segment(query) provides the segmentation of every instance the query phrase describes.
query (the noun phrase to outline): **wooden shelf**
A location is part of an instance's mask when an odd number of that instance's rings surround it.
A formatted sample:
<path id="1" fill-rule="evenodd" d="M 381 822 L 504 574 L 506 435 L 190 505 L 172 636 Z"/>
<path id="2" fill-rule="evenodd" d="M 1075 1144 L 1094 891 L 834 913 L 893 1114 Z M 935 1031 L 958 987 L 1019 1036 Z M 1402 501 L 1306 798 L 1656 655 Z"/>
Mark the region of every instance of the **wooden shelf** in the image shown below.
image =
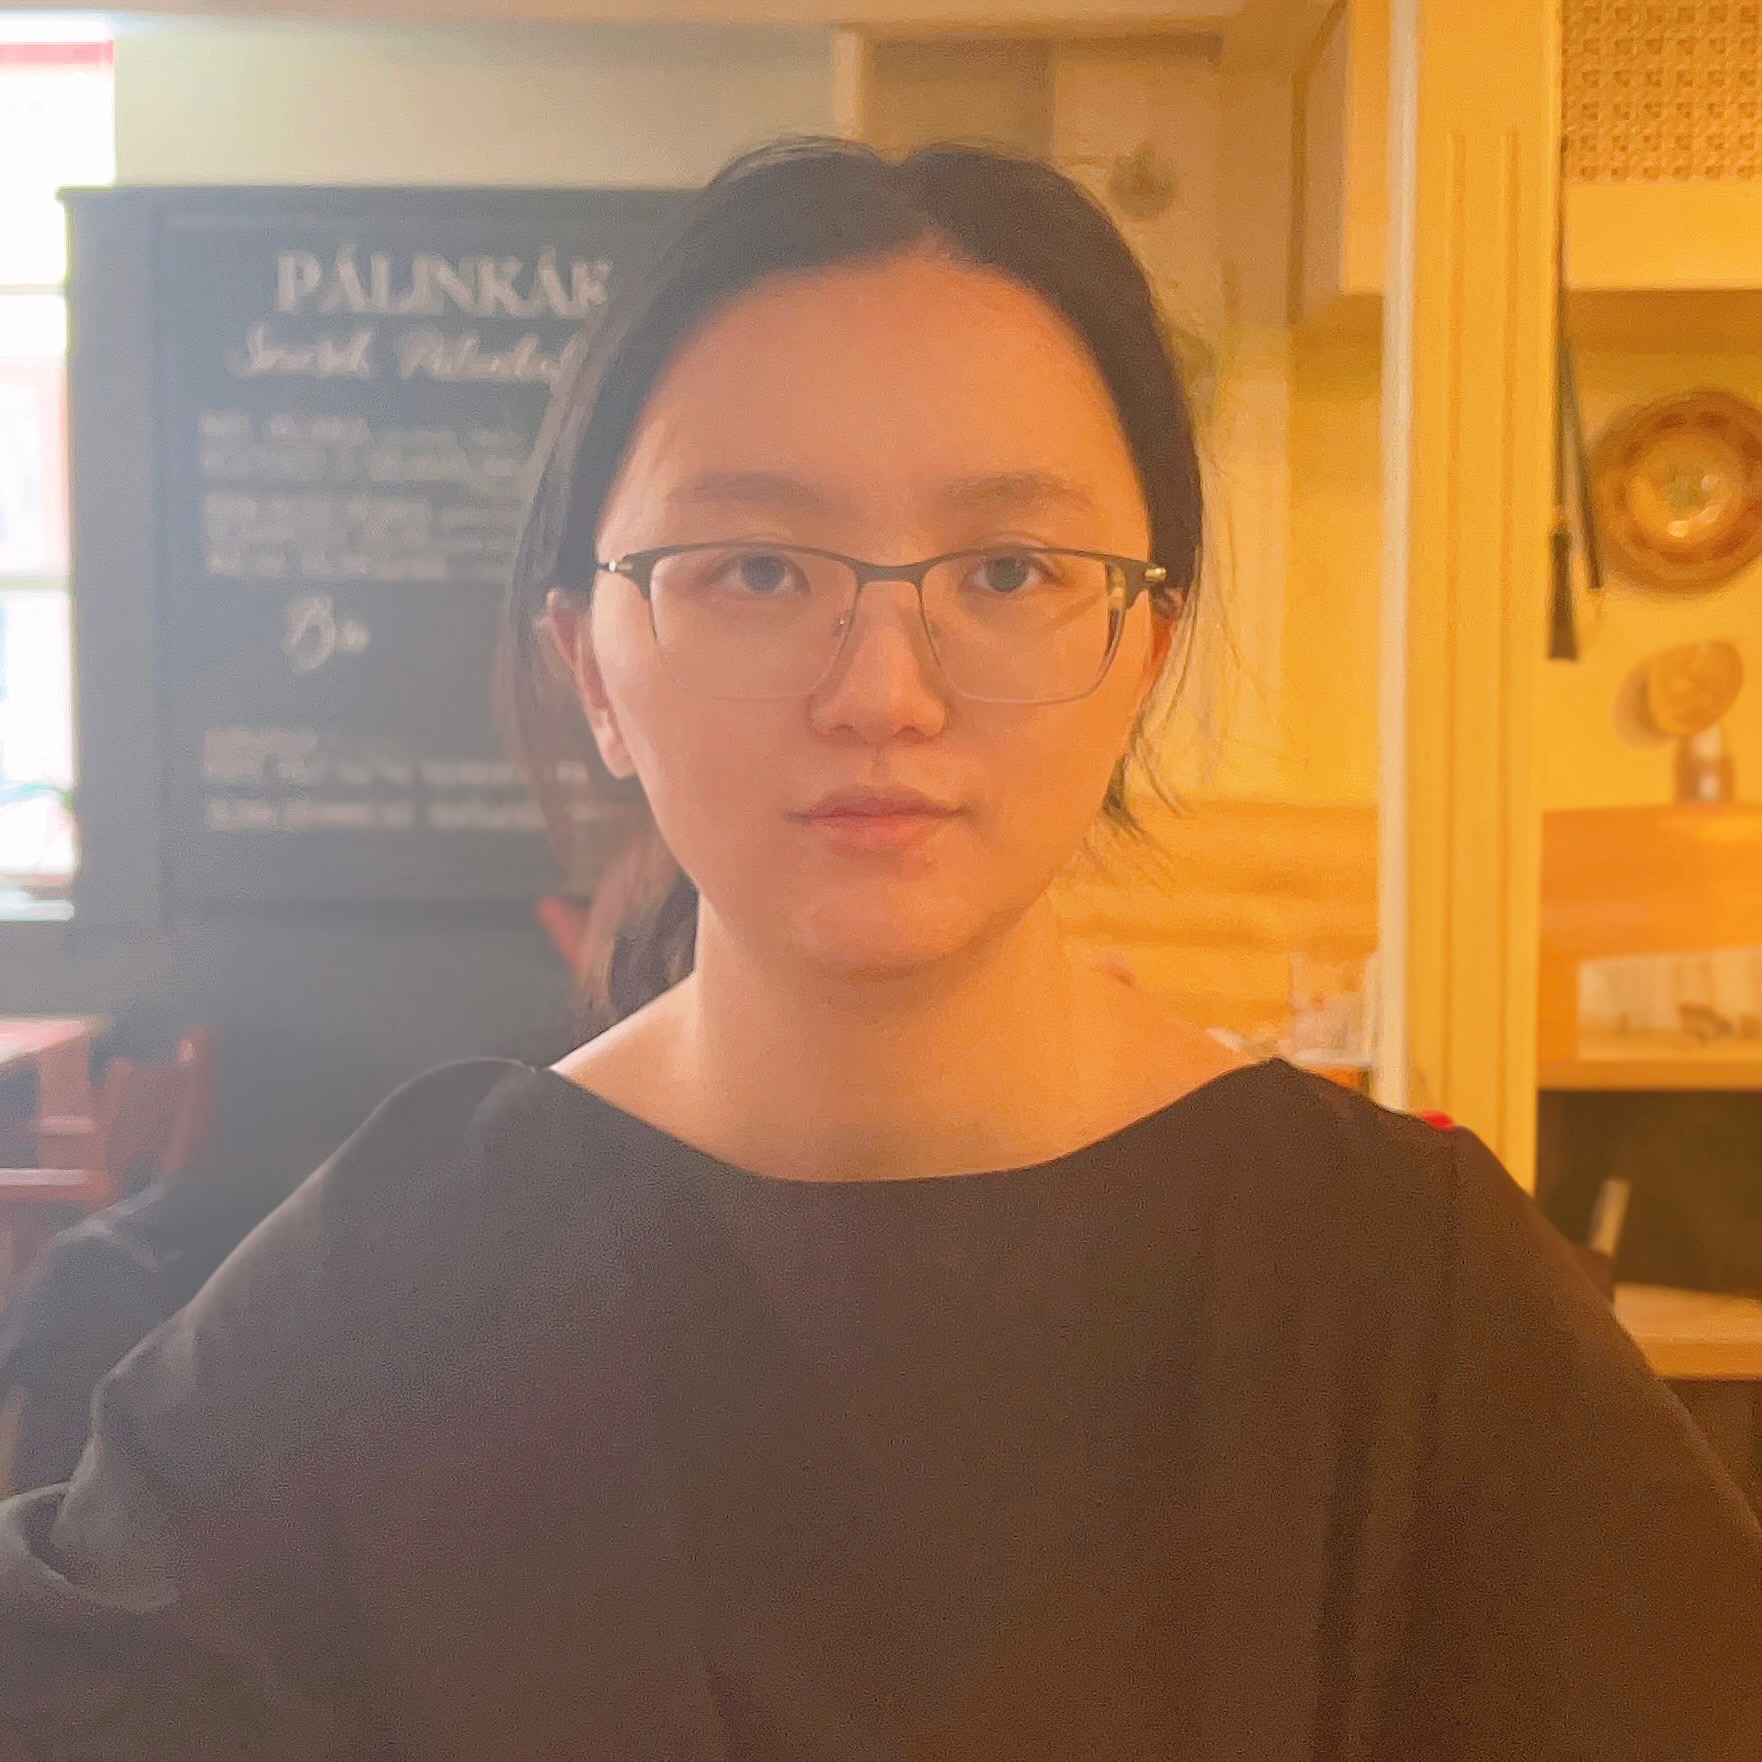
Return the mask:
<path id="1" fill-rule="evenodd" d="M 1762 1091 L 1762 1045 L 1719 1043 L 1703 1048 L 1690 1048 L 1665 1037 L 1634 1036 L 1582 1042 L 1577 1057 L 1547 1060 L 1539 1068 L 1539 1086 L 1542 1090 L 1569 1091 L 1653 1090 L 1658 1091 Z"/>
<path id="2" fill-rule="evenodd" d="M 1729 1041 L 1701 1050 L 1662 1034 L 1655 1039 L 1581 1035 L 1578 1030 L 1579 966 L 1586 961 L 1638 955 L 1671 955 L 1762 945 L 1762 908 L 1753 879 L 1762 869 L 1762 805 L 1667 804 L 1548 812 L 1544 817 L 1539 975 L 1539 1061 L 1543 1088 L 1762 1089 L 1762 1044 Z"/>
<path id="3" fill-rule="evenodd" d="M 1572 340 L 1580 347 L 1675 355 L 1690 350 L 1762 351 L 1762 286 L 1738 289 L 1724 288 L 1679 290 L 1635 289 L 1574 290 L 1569 295 L 1568 324 Z"/>
<path id="4" fill-rule="evenodd" d="M 1614 1307 L 1618 1319 L 1641 1348 L 1655 1373 L 1662 1378 L 1684 1381 L 1762 1381 L 1762 1302 L 1748 1297 L 1624 1283 L 1617 1287 Z"/>

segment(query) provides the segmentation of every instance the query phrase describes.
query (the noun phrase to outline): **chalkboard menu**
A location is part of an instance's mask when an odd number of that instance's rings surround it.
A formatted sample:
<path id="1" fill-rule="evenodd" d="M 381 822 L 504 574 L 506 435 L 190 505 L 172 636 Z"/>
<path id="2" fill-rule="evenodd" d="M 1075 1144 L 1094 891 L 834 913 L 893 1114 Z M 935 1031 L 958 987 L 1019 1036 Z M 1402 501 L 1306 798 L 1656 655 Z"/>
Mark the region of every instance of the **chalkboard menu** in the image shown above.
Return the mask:
<path id="1" fill-rule="evenodd" d="M 137 229 L 142 198 L 154 198 L 148 266 L 152 312 L 155 636 L 166 895 L 175 905 L 343 899 L 529 899 L 558 880 L 536 808 L 497 737 L 490 691 L 500 603 L 549 391 L 591 333 L 611 288 L 655 238 L 681 198 L 652 192 L 306 190 L 130 192 Z M 105 725 L 85 715 L 87 745 Z"/>

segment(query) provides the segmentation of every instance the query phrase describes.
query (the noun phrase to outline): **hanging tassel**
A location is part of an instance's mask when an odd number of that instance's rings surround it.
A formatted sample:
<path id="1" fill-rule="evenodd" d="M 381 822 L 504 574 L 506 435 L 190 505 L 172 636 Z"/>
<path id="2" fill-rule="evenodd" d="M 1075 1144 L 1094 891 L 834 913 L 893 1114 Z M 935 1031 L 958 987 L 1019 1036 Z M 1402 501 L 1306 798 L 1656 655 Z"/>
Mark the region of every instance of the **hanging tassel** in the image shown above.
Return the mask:
<path id="1" fill-rule="evenodd" d="M 1565 205 L 1567 170 L 1567 143 L 1562 139 L 1556 214 L 1557 252 L 1555 396 L 1553 446 L 1553 515 L 1550 536 L 1552 579 L 1549 655 L 1554 660 L 1577 661 L 1579 653 L 1573 593 L 1573 546 L 1567 506 L 1568 428 L 1575 402 L 1567 332 L 1567 271 Z"/>
<path id="2" fill-rule="evenodd" d="M 1557 504 L 1551 532 L 1552 569 L 1553 586 L 1548 657 L 1555 660 L 1576 661 L 1579 655 L 1573 597 L 1572 558 L 1572 539 L 1564 508 Z"/>

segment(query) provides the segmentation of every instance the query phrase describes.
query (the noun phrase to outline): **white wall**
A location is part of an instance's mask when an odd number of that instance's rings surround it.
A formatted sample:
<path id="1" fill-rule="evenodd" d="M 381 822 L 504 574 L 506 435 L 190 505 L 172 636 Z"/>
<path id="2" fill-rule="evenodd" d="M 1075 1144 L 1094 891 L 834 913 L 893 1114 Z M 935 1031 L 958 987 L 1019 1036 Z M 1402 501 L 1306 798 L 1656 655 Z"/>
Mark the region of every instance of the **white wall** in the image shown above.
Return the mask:
<path id="1" fill-rule="evenodd" d="M 782 132 L 831 130 L 831 33 L 681 26 L 420 26 L 203 21 L 120 24 L 115 63 L 118 182 L 129 183 L 363 183 L 577 185 L 674 185 L 701 182 L 731 153 Z"/>

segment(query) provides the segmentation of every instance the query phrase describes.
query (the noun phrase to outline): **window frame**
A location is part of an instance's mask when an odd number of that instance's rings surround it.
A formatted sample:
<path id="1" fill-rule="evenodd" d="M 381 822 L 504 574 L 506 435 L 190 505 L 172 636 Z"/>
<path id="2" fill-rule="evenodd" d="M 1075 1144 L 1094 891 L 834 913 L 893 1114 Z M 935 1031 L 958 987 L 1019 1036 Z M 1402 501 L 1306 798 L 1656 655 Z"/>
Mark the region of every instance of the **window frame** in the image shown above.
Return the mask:
<path id="1" fill-rule="evenodd" d="M 57 368 L 62 392 L 60 447 L 61 475 L 56 498 L 64 528 L 61 555 L 68 560 L 62 571 L 0 569 L 0 597 L 62 594 L 68 611 L 69 649 L 68 741 L 72 755 L 69 780 L 21 777 L 10 781 L 26 792 L 44 785 L 59 793 L 71 817 L 78 759 L 73 700 L 71 521 L 67 423 L 70 386 L 65 324 L 69 282 L 65 272 L 59 280 L 10 280 L 0 283 L 0 307 L 15 299 L 58 302 L 64 319 L 61 350 L 41 358 Z M 10 71 L 114 69 L 114 45 L 108 34 L 78 35 L 75 21 L 54 19 L 43 36 L 35 34 L 28 19 L 0 22 L 0 91 Z M 65 868 L 13 867 L 4 842 L 0 840 L 0 916 L 41 917 L 45 901 L 53 906 L 68 899 L 78 865 L 78 824 L 73 827 L 74 852 L 71 864 Z M 104 110 L 114 152 L 114 89 Z M 0 813 L 17 804 L 0 799 Z"/>

